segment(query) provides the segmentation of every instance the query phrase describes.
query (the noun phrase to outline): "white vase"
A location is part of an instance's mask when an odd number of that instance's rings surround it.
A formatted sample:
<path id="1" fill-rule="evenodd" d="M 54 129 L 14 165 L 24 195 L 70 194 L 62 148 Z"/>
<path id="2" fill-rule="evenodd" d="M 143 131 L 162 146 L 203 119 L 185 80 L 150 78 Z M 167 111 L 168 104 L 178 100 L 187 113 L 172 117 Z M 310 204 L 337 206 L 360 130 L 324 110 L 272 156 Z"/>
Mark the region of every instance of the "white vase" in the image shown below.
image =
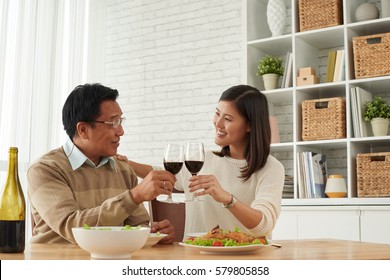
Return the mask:
<path id="1" fill-rule="evenodd" d="M 390 0 L 381 0 L 381 16 L 382 18 L 386 17 L 390 17 Z"/>
<path id="2" fill-rule="evenodd" d="M 373 4 L 368 3 L 364 3 L 360 5 L 359 5 L 355 12 L 355 16 L 356 20 L 360 22 L 363 21 L 375 19 L 379 18 L 379 11 L 377 7 Z"/>
<path id="3" fill-rule="evenodd" d="M 267 21 L 271 32 L 273 37 L 282 35 L 284 30 L 285 30 L 286 24 L 286 18 L 287 14 L 285 5 L 284 0 L 269 0 L 267 6 Z"/>
<path id="4" fill-rule="evenodd" d="M 281 77 L 277 74 L 264 74 L 263 76 L 262 74 L 264 85 L 265 90 L 269 90 L 276 89 L 278 86 L 279 77 Z"/>
<path id="5" fill-rule="evenodd" d="M 379 118 L 374 118 L 371 120 L 371 124 L 374 137 L 375 136 L 387 136 L 389 123 L 389 119 Z"/>

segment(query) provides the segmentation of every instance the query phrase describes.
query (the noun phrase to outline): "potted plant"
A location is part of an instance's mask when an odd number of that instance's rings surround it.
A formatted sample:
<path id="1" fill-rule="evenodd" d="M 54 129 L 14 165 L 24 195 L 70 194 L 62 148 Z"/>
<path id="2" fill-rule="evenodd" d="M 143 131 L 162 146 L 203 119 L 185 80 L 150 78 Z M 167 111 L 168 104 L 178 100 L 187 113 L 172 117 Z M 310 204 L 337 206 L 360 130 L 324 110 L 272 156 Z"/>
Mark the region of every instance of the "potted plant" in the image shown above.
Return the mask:
<path id="1" fill-rule="evenodd" d="M 372 101 L 366 102 L 364 109 L 364 121 L 371 121 L 371 124 L 374 136 L 383 136 L 387 135 L 389 123 L 390 115 L 390 107 L 385 100 L 380 97 L 376 96 Z"/>
<path id="2" fill-rule="evenodd" d="M 258 61 L 258 70 L 256 74 L 263 77 L 264 84 L 265 90 L 276 89 L 278 85 L 279 77 L 284 75 L 284 71 L 283 62 L 282 58 L 275 56 L 269 55 L 267 55 Z"/>

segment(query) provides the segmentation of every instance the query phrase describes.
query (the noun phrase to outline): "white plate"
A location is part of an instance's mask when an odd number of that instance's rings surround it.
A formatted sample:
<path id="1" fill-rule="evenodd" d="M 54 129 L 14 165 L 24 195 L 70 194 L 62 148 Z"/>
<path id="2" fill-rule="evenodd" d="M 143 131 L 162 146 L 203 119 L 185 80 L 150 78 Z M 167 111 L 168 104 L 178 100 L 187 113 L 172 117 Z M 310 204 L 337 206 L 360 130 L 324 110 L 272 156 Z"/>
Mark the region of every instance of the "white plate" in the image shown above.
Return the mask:
<path id="1" fill-rule="evenodd" d="M 262 248 L 268 247 L 270 246 L 269 244 L 265 245 L 258 244 L 239 246 L 229 246 L 225 247 L 213 246 L 202 246 L 194 245 L 183 243 L 179 243 L 179 245 L 195 250 L 199 251 L 200 253 L 209 254 L 245 254 L 252 253 Z"/>
<path id="2" fill-rule="evenodd" d="M 167 236 L 167 234 L 165 234 L 159 233 L 161 234 L 154 233 L 150 233 L 150 234 L 143 248 L 148 247 L 154 246 L 156 244 L 163 238 Z"/>
<path id="3" fill-rule="evenodd" d="M 204 235 L 208 233 L 206 232 L 196 232 L 194 233 L 189 233 L 185 234 L 185 238 L 186 237 L 185 239 L 191 238 L 195 238 L 197 237 L 204 236 Z"/>

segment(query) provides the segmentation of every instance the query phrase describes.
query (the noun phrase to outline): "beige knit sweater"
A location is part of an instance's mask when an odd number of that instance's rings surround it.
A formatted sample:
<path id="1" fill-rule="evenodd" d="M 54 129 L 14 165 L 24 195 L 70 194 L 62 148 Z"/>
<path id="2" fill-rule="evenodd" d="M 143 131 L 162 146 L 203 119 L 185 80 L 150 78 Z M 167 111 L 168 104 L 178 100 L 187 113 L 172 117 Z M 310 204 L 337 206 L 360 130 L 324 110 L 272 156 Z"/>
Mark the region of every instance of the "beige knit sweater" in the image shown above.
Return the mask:
<path id="1" fill-rule="evenodd" d="M 28 171 L 28 197 L 30 201 L 33 219 L 36 225 L 33 231 L 32 243 L 44 243 L 75 242 L 72 232 L 72 227 L 79 227 L 85 224 L 92 226 L 120 226 L 126 224 L 133 226 L 138 225 L 149 225 L 149 216 L 143 204 L 137 205 L 132 200 L 129 190 L 137 185 L 137 178 L 134 172 L 126 162 L 115 160 L 115 167 L 108 163 L 98 168 L 93 167 L 85 163 L 79 168 L 73 171 L 68 159 L 65 154 L 63 148 L 58 148 L 48 153 L 31 165 Z"/>

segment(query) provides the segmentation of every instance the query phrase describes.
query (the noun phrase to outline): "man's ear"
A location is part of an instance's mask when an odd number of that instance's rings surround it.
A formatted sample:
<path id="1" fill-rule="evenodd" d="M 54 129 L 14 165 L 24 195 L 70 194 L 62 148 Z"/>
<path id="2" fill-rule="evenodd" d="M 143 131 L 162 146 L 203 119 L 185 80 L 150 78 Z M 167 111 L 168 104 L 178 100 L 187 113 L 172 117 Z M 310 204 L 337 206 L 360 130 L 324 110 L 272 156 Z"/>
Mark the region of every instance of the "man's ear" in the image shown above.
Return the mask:
<path id="1" fill-rule="evenodd" d="M 85 122 L 78 122 L 76 126 L 76 133 L 83 139 L 88 139 L 88 133 L 90 129 L 90 126 Z"/>

